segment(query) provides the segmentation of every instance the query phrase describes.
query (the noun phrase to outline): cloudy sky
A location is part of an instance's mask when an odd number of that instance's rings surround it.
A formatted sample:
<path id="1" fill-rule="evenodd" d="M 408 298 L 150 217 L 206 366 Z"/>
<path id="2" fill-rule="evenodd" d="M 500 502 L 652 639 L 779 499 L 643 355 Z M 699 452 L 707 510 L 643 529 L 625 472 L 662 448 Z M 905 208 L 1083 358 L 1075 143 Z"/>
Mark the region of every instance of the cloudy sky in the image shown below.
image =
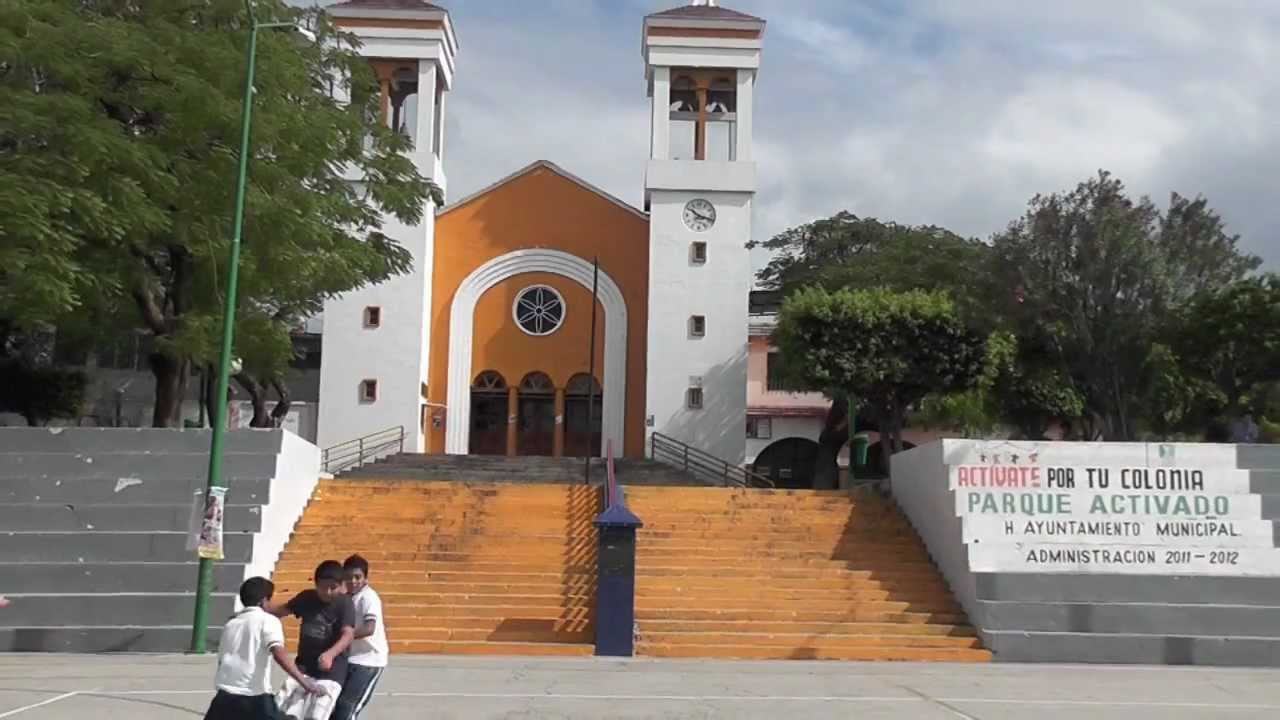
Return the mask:
<path id="1" fill-rule="evenodd" d="M 755 240 L 840 210 L 908 223 L 933 223 L 984 239 L 1019 215 L 1033 193 L 1068 189 L 1100 168 L 1112 170 L 1137 194 L 1149 194 L 1163 204 L 1171 190 L 1208 196 L 1249 248 L 1280 268 L 1280 13 L 1276 0 L 722 0 L 722 4 L 768 20 L 757 100 L 756 153 L 761 181 L 756 207 Z M 648 127 L 640 44 L 642 17 L 686 0 L 440 0 L 452 13 L 461 45 L 448 119 L 446 162 L 451 197 L 458 198 L 538 158 L 551 160 L 628 201 L 640 205 Z"/>

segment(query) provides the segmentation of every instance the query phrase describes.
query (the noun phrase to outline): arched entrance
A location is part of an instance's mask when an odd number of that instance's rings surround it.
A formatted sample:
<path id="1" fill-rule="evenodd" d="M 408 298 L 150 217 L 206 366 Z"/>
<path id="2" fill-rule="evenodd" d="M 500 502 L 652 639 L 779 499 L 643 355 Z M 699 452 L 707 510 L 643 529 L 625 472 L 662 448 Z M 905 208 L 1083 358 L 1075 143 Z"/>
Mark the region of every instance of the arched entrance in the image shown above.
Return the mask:
<path id="1" fill-rule="evenodd" d="M 528 374 L 522 379 L 519 387 L 517 429 L 517 455 L 551 456 L 554 452 L 555 432 L 555 388 L 551 378 L 544 373 L 536 371 Z"/>
<path id="2" fill-rule="evenodd" d="M 470 416 L 469 453 L 479 455 L 505 455 L 507 451 L 507 424 L 508 388 L 504 377 L 495 371 L 487 370 L 477 375 L 472 384 L 470 395 Z"/>
<path id="3" fill-rule="evenodd" d="M 813 487 L 814 465 L 819 446 L 815 441 L 806 438 L 792 437 L 779 440 L 766 447 L 756 458 L 753 464 L 753 472 L 769 477 L 778 488 L 805 489 Z"/>
<path id="4" fill-rule="evenodd" d="M 598 457 L 601 453 L 601 445 L 603 414 L 603 400 L 602 389 L 598 381 L 586 374 L 577 374 L 570 379 L 565 388 L 564 437 L 564 455 L 572 457 Z M 594 412 L 590 409 L 594 399 Z"/>

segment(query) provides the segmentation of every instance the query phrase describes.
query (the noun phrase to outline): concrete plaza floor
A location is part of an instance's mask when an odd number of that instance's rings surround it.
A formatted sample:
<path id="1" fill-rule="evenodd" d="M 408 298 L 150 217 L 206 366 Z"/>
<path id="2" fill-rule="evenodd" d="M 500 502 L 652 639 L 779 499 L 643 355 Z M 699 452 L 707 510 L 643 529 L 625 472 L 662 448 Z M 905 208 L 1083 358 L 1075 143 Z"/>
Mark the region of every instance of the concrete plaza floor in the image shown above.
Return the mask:
<path id="1" fill-rule="evenodd" d="M 1085 719 L 1092 720 L 1273 719 L 1280 716 L 1280 670 L 1092 666 L 811 663 L 807 662 L 755 662 L 433 657 L 396 657 L 365 720 L 417 720 L 424 718 L 747 718 L 796 720 L 818 718 L 942 720 Z M 0 717 L 21 720 L 157 720 L 201 717 L 211 697 L 212 659 L 207 657 L 122 655 L 108 656 L 0 655 Z"/>

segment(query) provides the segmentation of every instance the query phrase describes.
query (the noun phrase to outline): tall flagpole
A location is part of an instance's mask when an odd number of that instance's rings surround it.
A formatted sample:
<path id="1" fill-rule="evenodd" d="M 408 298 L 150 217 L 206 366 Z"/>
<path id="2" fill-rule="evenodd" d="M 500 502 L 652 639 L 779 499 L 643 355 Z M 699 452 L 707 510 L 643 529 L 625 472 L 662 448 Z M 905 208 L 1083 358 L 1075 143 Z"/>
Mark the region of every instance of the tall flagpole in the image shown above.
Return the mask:
<path id="1" fill-rule="evenodd" d="M 588 449 L 584 471 L 584 484 L 589 485 L 591 476 L 591 463 L 594 446 L 595 433 L 594 429 L 595 415 L 594 411 L 595 389 L 595 367 L 597 316 L 596 305 L 598 294 L 598 282 L 599 268 L 598 255 L 593 260 L 593 272 L 589 360 L 588 425 Z"/>

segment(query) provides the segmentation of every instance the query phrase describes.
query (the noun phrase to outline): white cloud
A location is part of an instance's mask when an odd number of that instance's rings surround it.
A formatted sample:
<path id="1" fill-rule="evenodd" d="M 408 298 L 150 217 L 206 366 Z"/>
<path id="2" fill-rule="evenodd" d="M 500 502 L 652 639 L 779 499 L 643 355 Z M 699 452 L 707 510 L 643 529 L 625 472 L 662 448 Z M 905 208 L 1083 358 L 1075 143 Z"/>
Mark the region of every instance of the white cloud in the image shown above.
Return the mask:
<path id="1" fill-rule="evenodd" d="M 1171 191 L 1207 195 L 1250 249 L 1280 267 L 1280 122 L 1280 87 L 1272 72 L 1280 61 L 1280 4 L 1270 0 L 986 0 L 725 0 L 725 4 L 769 19 L 757 101 L 756 154 L 761 182 L 755 206 L 757 239 L 842 209 L 904 222 L 941 224 L 962 233 L 986 237 L 1020 214 L 1032 194 L 1069 189 L 1101 167 L 1111 170 L 1137 192 L 1162 200 Z M 461 43 L 455 89 L 450 100 L 446 160 L 452 197 L 460 197 L 535 159 L 546 157 L 633 204 L 640 204 L 649 124 L 639 47 L 642 16 L 684 0 L 559 0 L 534 3 L 511 0 L 439 0 L 452 8 Z"/>

